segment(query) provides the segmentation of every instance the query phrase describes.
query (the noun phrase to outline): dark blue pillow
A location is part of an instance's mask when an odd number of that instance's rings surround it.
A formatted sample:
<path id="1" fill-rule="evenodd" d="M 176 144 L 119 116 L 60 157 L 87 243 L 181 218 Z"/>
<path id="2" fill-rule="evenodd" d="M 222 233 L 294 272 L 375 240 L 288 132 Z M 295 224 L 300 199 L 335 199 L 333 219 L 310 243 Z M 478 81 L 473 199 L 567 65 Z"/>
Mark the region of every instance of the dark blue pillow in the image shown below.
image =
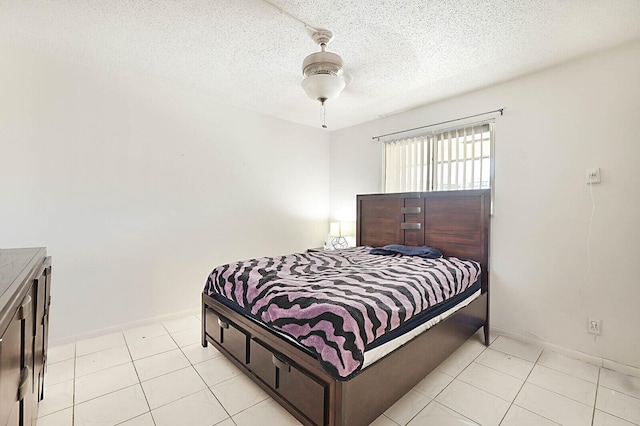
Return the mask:
<path id="1" fill-rule="evenodd" d="M 392 255 L 399 254 L 409 256 L 415 256 L 427 259 L 435 259 L 443 257 L 441 251 L 433 247 L 427 246 L 411 246 L 405 245 L 393 244 L 378 248 L 373 248 L 370 252 L 370 254 L 379 255 Z"/>

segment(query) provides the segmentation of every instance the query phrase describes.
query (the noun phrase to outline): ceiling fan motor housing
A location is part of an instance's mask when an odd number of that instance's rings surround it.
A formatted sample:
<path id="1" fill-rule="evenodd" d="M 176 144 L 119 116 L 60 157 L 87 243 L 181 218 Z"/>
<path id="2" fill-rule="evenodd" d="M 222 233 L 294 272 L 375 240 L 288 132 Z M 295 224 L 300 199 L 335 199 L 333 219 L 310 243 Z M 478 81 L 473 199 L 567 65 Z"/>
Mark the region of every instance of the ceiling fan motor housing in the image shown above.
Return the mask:
<path id="1" fill-rule="evenodd" d="M 339 75 L 342 71 L 343 62 L 340 56 L 334 53 L 323 51 L 309 54 L 304 60 L 302 68 L 304 77 L 316 74 L 324 74 Z"/>

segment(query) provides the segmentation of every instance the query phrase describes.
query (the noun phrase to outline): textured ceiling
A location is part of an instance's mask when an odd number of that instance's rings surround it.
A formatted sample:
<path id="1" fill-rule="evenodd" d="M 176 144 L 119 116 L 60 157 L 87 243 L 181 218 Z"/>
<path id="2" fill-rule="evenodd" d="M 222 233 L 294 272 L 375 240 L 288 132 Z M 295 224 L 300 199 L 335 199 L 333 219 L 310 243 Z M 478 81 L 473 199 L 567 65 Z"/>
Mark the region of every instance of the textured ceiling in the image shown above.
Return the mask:
<path id="1" fill-rule="evenodd" d="M 327 123 L 331 130 L 370 120 L 499 82 L 593 52 L 640 39 L 640 0 L 377 0 L 271 0 L 272 4 L 314 27 L 330 29 L 336 37 L 327 50 L 340 54 L 352 80 L 340 97 L 327 101 Z M 320 104 L 307 98 L 300 86 L 302 60 L 307 55 L 318 50 L 303 25 L 262 0 L 185 0 L 181 1 L 93 0 L 0 0 L 0 40 L 35 49 L 76 62 L 135 77 L 153 78 L 174 86 L 209 94 L 221 101 L 307 125 L 320 126 Z"/>

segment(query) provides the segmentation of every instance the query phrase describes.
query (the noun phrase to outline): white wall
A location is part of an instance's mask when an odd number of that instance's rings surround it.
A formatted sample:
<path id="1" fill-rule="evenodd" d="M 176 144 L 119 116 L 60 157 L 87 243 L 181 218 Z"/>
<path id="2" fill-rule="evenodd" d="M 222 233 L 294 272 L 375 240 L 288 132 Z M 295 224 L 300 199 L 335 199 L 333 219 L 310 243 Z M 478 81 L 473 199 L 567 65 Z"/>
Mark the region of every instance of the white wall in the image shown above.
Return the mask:
<path id="1" fill-rule="evenodd" d="M 206 96 L 174 90 L 149 81 L 139 81 L 0 44 L 0 194 L 0 247 L 46 246 L 53 257 L 54 270 L 51 339 L 55 341 L 158 316 L 198 308 L 204 281 L 212 268 L 221 263 L 254 256 L 283 254 L 321 245 L 328 230 L 329 184 L 329 137 L 326 132 L 217 104 Z"/>
<path id="2" fill-rule="evenodd" d="M 372 136 L 505 107 L 505 115 L 496 119 L 495 213 L 491 225 L 491 312 L 493 325 L 509 332 L 640 368 L 640 308 L 640 137 L 638 131 L 640 114 L 640 42 L 625 46 L 425 107 L 331 133 L 331 215 L 355 214 L 356 193 L 381 192 L 381 144 L 371 141 Z M 588 239 L 592 204 L 584 169 L 594 166 L 601 168 L 603 182 L 592 187 L 595 206 L 590 245 Z M 588 316 L 603 320 L 603 335 L 596 339 L 586 333 Z"/>

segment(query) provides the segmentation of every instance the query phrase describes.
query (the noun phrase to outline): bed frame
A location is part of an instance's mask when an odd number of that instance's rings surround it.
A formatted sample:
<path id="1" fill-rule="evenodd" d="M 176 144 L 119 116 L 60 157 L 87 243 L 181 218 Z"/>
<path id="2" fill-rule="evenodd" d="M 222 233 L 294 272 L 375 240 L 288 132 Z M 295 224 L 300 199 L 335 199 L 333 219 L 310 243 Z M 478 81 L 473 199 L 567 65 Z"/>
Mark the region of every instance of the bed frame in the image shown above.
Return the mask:
<path id="1" fill-rule="evenodd" d="M 423 193 L 357 195 L 357 222 L 356 239 L 357 245 L 381 246 L 389 244 L 428 245 L 439 248 L 444 255 L 476 260 L 482 265 L 482 289 L 480 297 L 441 322 L 381 359 L 363 369 L 358 375 L 347 381 L 336 380 L 327 374 L 318 360 L 266 328 L 232 310 L 212 297 L 202 294 L 202 345 L 212 344 L 304 425 L 357 426 L 369 424 L 411 389 L 480 328 L 484 327 L 485 345 L 489 344 L 489 276 L 488 271 L 490 190 L 472 190 Z"/>

